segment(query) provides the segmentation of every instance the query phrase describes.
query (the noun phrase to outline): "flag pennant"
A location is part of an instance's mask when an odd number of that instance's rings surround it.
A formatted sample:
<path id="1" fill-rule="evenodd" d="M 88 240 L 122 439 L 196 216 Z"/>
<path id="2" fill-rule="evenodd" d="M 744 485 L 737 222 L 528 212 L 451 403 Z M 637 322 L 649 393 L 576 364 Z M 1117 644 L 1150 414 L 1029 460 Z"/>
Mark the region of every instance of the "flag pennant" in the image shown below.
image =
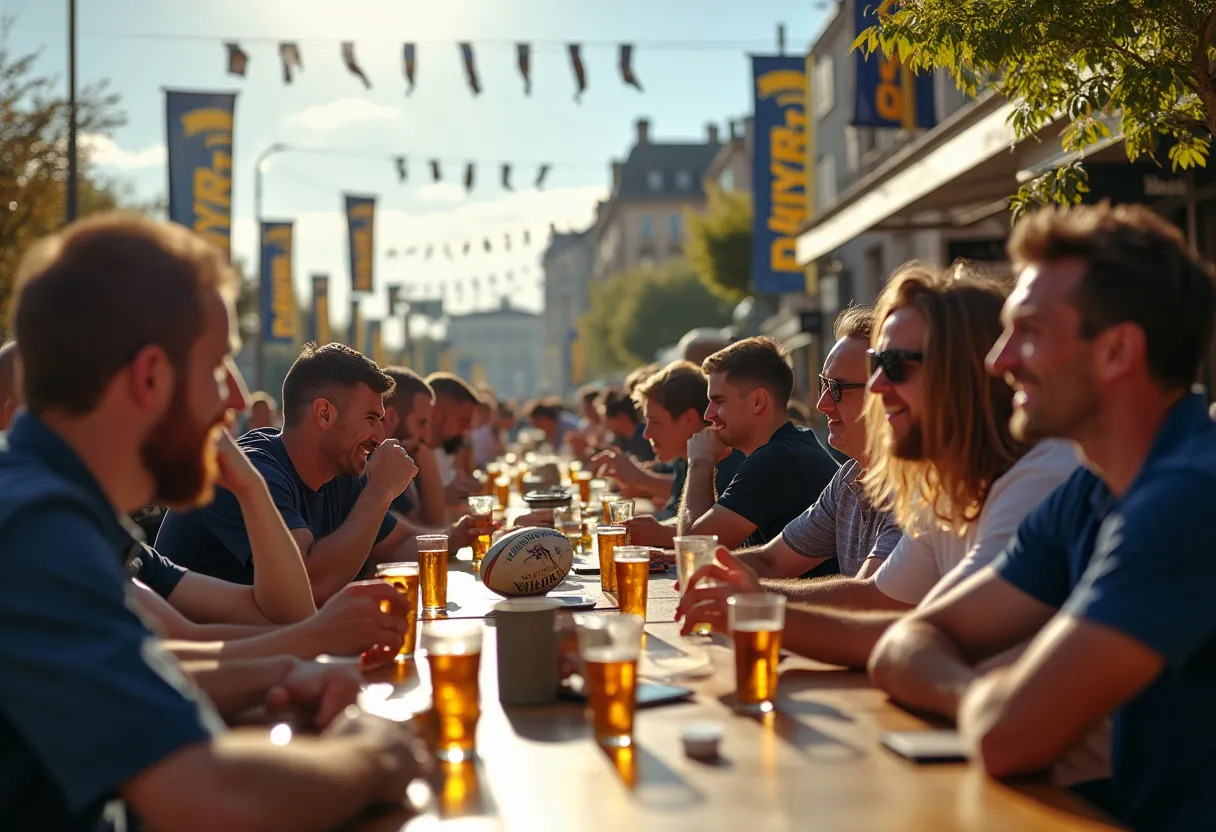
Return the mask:
<path id="1" fill-rule="evenodd" d="M 449 260 L 455 259 L 453 257 L 452 251 L 449 244 L 445 243 L 443 247 L 444 253 Z"/>
<path id="2" fill-rule="evenodd" d="M 523 245 L 527 246 L 530 245 L 530 232 L 526 228 L 523 232 Z"/>
<path id="3" fill-rule="evenodd" d="M 634 48 L 633 44 L 620 44 L 620 58 L 619 63 L 622 80 L 626 85 L 632 86 L 641 92 L 643 89 L 633 70 L 632 63 L 633 52 Z"/>
<path id="4" fill-rule="evenodd" d="M 404 73 L 407 80 L 407 95 L 412 94 L 415 87 L 416 57 L 416 45 L 413 43 L 406 43 L 403 50 L 404 68 Z"/>
<path id="5" fill-rule="evenodd" d="M 551 169 L 551 165 L 545 164 L 540 167 L 535 183 L 535 187 L 538 189 L 543 189 L 544 183 Z"/>
<path id="6" fill-rule="evenodd" d="M 491 241 L 487 238 L 483 240 L 483 247 L 485 252 L 489 254 L 492 250 Z"/>
<path id="7" fill-rule="evenodd" d="M 399 183 L 404 183 L 407 179 L 408 175 L 407 160 L 403 155 L 399 157 L 396 157 L 395 162 Z"/>
<path id="8" fill-rule="evenodd" d="M 409 246 L 405 251 L 406 256 L 412 256 L 416 255 L 417 251 L 417 246 Z"/>
<path id="9" fill-rule="evenodd" d="M 474 95 L 479 95 L 481 91 L 480 84 L 478 78 L 472 44 L 465 42 L 459 44 L 462 56 L 467 80 L 470 88 Z"/>
<path id="10" fill-rule="evenodd" d="M 509 234 L 505 233 L 504 236 L 504 243 L 505 251 L 510 252 L 511 248 L 510 238 Z"/>
<path id="11" fill-rule="evenodd" d="M 395 248 L 389 248 L 386 254 L 386 259 L 396 259 L 398 255 L 398 250 Z"/>
<path id="12" fill-rule="evenodd" d="M 227 74 L 245 77 L 249 59 L 247 53 L 244 52 L 236 42 L 230 42 L 225 44 L 227 52 Z"/>
<path id="13" fill-rule="evenodd" d="M 511 177 L 511 165 L 508 163 L 503 163 L 501 171 L 503 189 L 510 191 L 513 190 L 510 179 Z"/>
<path id="14" fill-rule="evenodd" d="M 282 67 L 283 78 L 284 84 L 292 84 L 294 77 L 294 72 L 303 69 L 302 60 L 298 45 L 293 42 L 282 42 L 279 46 L 279 50 Z"/>
<path id="15" fill-rule="evenodd" d="M 431 160 L 430 164 L 432 173 L 433 182 L 438 183 L 442 180 L 441 168 L 439 160 Z"/>
<path id="16" fill-rule="evenodd" d="M 575 101 L 581 103 L 581 97 L 587 86 L 587 81 L 585 68 L 581 56 L 581 46 L 578 44 L 570 44 L 568 46 L 570 59 L 576 82 L 577 91 L 574 97 Z"/>
<path id="17" fill-rule="evenodd" d="M 530 76 L 531 63 L 530 58 L 530 45 L 526 43 L 517 43 L 517 49 L 518 65 L 520 73 L 524 81 L 524 87 L 525 95 L 530 96 L 532 91 L 532 84 Z"/>
<path id="18" fill-rule="evenodd" d="M 347 41 L 341 43 L 341 51 L 343 61 L 350 72 L 361 80 L 366 89 L 370 89 L 372 85 L 363 71 L 359 66 L 355 54 L 355 42 Z"/>
<path id="19" fill-rule="evenodd" d="M 432 257 L 434 249 L 434 245 L 427 245 L 425 251 L 424 256 L 424 260 L 430 260 Z"/>
<path id="20" fill-rule="evenodd" d="M 474 186 L 475 180 L 475 163 L 469 162 L 466 166 L 464 181 L 465 187 L 467 192 L 471 192 Z"/>
<path id="21" fill-rule="evenodd" d="M 463 246 L 462 252 L 466 257 L 470 253 L 472 245 L 471 242 L 466 241 Z"/>

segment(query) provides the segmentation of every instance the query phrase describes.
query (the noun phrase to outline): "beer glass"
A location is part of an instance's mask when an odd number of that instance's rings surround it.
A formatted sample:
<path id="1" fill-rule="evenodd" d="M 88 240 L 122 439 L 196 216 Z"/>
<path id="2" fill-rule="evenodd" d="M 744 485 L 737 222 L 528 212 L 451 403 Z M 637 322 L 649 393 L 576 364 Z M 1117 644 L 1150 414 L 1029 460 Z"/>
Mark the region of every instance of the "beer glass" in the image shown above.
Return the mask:
<path id="1" fill-rule="evenodd" d="M 633 500 L 619 499 L 609 505 L 610 522 L 616 525 L 623 525 L 634 519 L 635 502 Z"/>
<path id="2" fill-rule="evenodd" d="M 471 521 L 480 527 L 491 528 L 493 523 L 494 496 L 479 496 L 468 497 L 468 505 Z M 480 564 L 491 544 L 491 533 L 473 535 L 471 542 L 473 568 L 479 571 Z"/>
<path id="3" fill-rule="evenodd" d="M 446 762 L 458 762 L 472 758 L 475 745 L 475 732 L 480 713 L 478 677 L 483 633 L 481 621 L 428 621 L 422 629 L 420 646 L 426 653 L 430 669 L 433 705 L 437 724 L 436 758 Z"/>
<path id="4" fill-rule="evenodd" d="M 423 614 L 434 615 L 447 609 L 448 535 L 420 535 L 417 539 L 419 558 L 422 610 Z"/>
<path id="5" fill-rule="evenodd" d="M 504 510 L 509 506 L 511 481 L 509 477 L 504 475 L 499 475 L 494 482 L 494 488 L 497 507 Z"/>
<path id="6" fill-rule="evenodd" d="M 594 552 L 594 544 L 595 532 L 598 525 L 598 518 L 593 513 L 592 515 L 584 514 L 582 518 L 581 535 L 581 546 L 583 554 L 589 555 Z"/>
<path id="7" fill-rule="evenodd" d="M 573 503 L 569 506 L 561 506 L 553 508 L 554 529 L 560 533 L 566 536 L 575 552 L 581 553 L 582 547 L 582 517 L 578 503 Z"/>
<path id="8" fill-rule="evenodd" d="M 574 473 L 573 478 L 574 482 L 578 489 L 580 502 L 585 505 L 589 503 L 591 498 L 590 488 L 592 477 L 592 472 L 585 470 L 580 470 Z"/>
<path id="9" fill-rule="evenodd" d="M 678 578 L 682 594 L 687 593 L 692 575 L 701 567 L 714 562 L 717 543 L 717 537 L 712 535 L 691 535 L 674 537 Z M 713 631 L 709 624 L 701 623 L 694 627 L 693 632 L 699 634 L 708 634 Z M 714 583 L 711 579 L 701 585 L 710 586 Z"/>
<path id="10" fill-rule="evenodd" d="M 608 524 L 613 523 L 611 510 L 611 506 L 621 498 L 606 493 L 601 496 L 601 503 L 603 514 L 603 523 Z"/>
<path id="11" fill-rule="evenodd" d="M 596 530 L 596 536 L 599 558 L 602 589 L 607 592 L 617 592 L 616 574 L 613 550 L 618 546 L 625 546 L 627 542 L 627 530 L 621 526 L 599 525 Z"/>
<path id="12" fill-rule="evenodd" d="M 402 644 L 398 653 L 398 660 L 414 656 L 417 634 L 419 590 L 419 565 L 415 563 L 405 563 L 397 562 L 380 564 L 376 567 L 375 576 L 394 586 L 403 596 L 401 605 L 407 625 Z"/>
<path id="13" fill-rule="evenodd" d="M 786 598 L 772 593 L 733 594 L 727 601 L 729 625 L 733 633 L 735 649 L 737 688 L 737 699 L 741 710 L 750 713 L 768 713 L 775 707 L 778 679 L 777 668 L 785 615 Z"/>
<path id="14" fill-rule="evenodd" d="M 644 619 L 646 614 L 647 592 L 649 573 L 649 548 L 643 547 L 618 545 L 614 549 L 613 557 L 615 564 L 617 593 L 621 612 L 640 616 Z"/>
<path id="15" fill-rule="evenodd" d="M 606 748 L 631 746 L 636 698 L 636 677 L 637 661 L 640 654 L 643 618 L 627 614 L 616 616 L 582 614 L 574 616 L 579 643 L 580 656 L 585 664 L 584 676 L 589 715 L 597 742 Z"/>

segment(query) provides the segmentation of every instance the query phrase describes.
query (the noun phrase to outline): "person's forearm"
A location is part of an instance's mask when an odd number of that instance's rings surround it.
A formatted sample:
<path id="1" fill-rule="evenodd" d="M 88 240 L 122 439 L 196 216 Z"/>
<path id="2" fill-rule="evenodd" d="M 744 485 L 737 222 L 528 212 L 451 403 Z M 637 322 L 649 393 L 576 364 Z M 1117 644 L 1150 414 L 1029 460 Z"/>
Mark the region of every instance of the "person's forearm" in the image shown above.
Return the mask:
<path id="1" fill-rule="evenodd" d="M 733 554 L 755 572 L 757 576 L 763 579 L 794 579 L 828 559 L 806 557 L 794 551 L 778 536 L 764 545 L 735 550 Z M 791 598 L 807 584 L 812 582 L 808 580 L 792 580 L 779 583 L 781 593 Z"/>
<path id="2" fill-rule="evenodd" d="M 192 646 L 197 657 L 180 661 L 182 670 L 200 689 L 204 691 L 222 714 L 234 715 L 264 703 L 267 691 L 285 678 L 295 665 L 296 660 L 289 656 L 244 659 L 224 656 L 220 658 L 224 644 L 199 644 L 182 646 L 181 643 L 170 642 L 165 645 L 176 655 L 182 649 L 189 650 Z M 209 653 L 211 658 L 200 658 Z"/>
<path id="3" fill-rule="evenodd" d="M 365 487 L 347 518 L 333 533 L 314 542 L 308 554 L 306 563 L 315 598 L 326 600 L 356 577 L 369 557 L 393 496 L 386 495 L 369 487 Z"/>
<path id="4" fill-rule="evenodd" d="M 713 507 L 716 497 L 714 478 L 716 466 L 700 461 L 690 461 L 680 508 L 678 529 L 681 535 L 689 534 L 696 522 Z"/>
<path id="5" fill-rule="evenodd" d="M 862 580 L 838 576 L 814 579 L 786 578 L 761 578 L 765 590 L 785 595 L 792 602 L 855 610 L 890 610 L 901 611 L 911 609 L 909 605 L 891 598 L 883 593 L 872 580 Z"/>
<path id="6" fill-rule="evenodd" d="M 957 647 L 951 640 L 927 623 L 913 619 L 905 619 L 892 626 L 880 639 L 871 655 L 869 665 L 870 678 L 874 685 L 885 691 L 894 699 L 907 705 L 940 714 L 956 720 L 960 700 L 976 676 L 975 671 L 966 663 Z"/>
<path id="7" fill-rule="evenodd" d="M 297 546 L 274 503 L 264 482 L 259 479 L 256 485 L 236 494 L 249 538 L 254 565 L 253 600 L 260 612 L 272 623 L 286 624 L 304 620 L 317 611 L 309 575 Z"/>
<path id="8" fill-rule="evenodd" d="M 254 659 L 278 656 L 291 656 L 310 660 L 320 653 L 325 652 L 324 634 L 318 631 L 315 616 L 305 621 L 281 627 L 258 627 L 239 625 L 194 625 L 190 632 L 175 636 L 173 640 L 164 642 L 165 646 L 181 661 L 204 659 Z"/>
<path id="9" fill-rule="evenodd" d="M 847 667 L 864 668 L 876 644 L 886 630 L 901 617 L 900 613 L 892 611 L 878 612 L 861 612 L 815 607 L 791 606 L 787 607 L 782 647 L 814 660 Z"/>

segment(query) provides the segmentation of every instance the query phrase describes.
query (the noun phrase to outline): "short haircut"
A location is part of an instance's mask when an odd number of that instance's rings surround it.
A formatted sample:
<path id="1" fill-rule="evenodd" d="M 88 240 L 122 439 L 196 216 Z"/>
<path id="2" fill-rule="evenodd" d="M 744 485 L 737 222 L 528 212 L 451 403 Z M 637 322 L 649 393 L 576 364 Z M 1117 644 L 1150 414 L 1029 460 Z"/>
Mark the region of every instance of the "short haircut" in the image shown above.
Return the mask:
<path id="1" fill-rule="evenodd" d="M 834 325 L 834 339 L 838 341 L 844 338 L 852 338 L 864 340 L 868 342 L 871 338 L 875 310 L 873 306 L 851 304 L 843 309 L 837 316 Z"/>
<path id="2" fill-rule="evenodd" d="M 383 369 L 383 373 L 394 380 L 394 388 L 392 393 L 385 398 L 385 405 L 393 407 L 402 417 L 409 415 L 412 411 L 415 399 L 419 395 L 427 396 L 433 403 L 435 396 L 435 392 L 425 379 L 410 369 L 398 366 L 391 366 Z"/>
<path id="3" fill-rule="evenodd" d="M 206 292 L 216 290 L 229 299 L 235 299 L 237 281 L 223 254 L 200 236 L 182 226 L 115 212 L 86 218 L 35 244 L 18 266 L 10 324 L 19 345 L 26 405 L 36 414 L 54 407 L 77 415 L 93 410 L 110 380 L 144 348 L 158 344 L 183 376 L 189 351 L 206 330 Z"/>
<path id="4" fill-rule="evenodd" d="M 724 373 L 728 382 L 750 389 L 762 387 L 769 391 L 780 409 L 785 409 L 793 389 L 793 372 L 787 358 L 787 351 L 772 338 L 765 336 L 758 336 L 740 340 L 706 358 L 701 369 L 708 375 L 715 373 Z"/>
<path id="5" fill-rule="evenodd" d="M 308 342 L 287 372 L 282 388 L 283 420 L 285 429 L 300 420 L 318 398 L 328 399 L 340 408 L 346 405 L 351 391 L 360 384 L 364 384 L 383 397 L 391 395 L 395 387 L 394 378 L 385 374 L 374 361 L 348 346 L 335 342 L 319 346 L 314 342 Z"/>
<path id="6" fill-rule="evenodd" d="M 699 367 L 691 362 L 681 360 L 669 364 L 642 382 L 633 392 L 633 400 L 641 410 L 648 401 L 658 404 L 675 419 L 692 410 L 702 417 L 708 407 L 707 379 Z"/>
<path id="7" fill-rule="evenodd" d="M 436 399 L 442 398 L 459 403 L 475 404 L 479 402 L 479 398 L 473 387 L 455 374 L 443 372 L 437 372 L 427 376 L 426 381 L 434 391 Z"/>
<path id="8" fill-rule="evenodd" d="M 1146 360 L 1151 377 L 1167 388 L 1186 388 L 1195 381 L 1211 340 L 1216 300 L 1212 266 L 1197 255 L 1176 227 L 1144 206 L 1102 204 L 1035 211 L 1017 224 L 1007 245 L 1015 268 L 1076 257 L 1085 264 L 1085 273 L 1070 299 L 1081 318 L 1080 335 L 1087 340 L 1115 324 L 1130 322 L 1140 327 L 1146 335 Z"/>
<path id="9" fill-rule="evenodd" d="M 594 405 L 599 396 L 599 388 L 593 385 L 584 385 L 578 392 L 578 396 L 579 400 L 582 405 Z"/>
<path id="10" fill-rule="evenodd" d="M 526 415 L 529 420 L 534 420 L 538 418 L 556 421 L 559 417 L 562 409 L 559 405 L 551 401 L 543 400 L 535 400 L 526 404 Z"/>
<path id="11" fill-rule="evenodd" d="M 627 375 L 623 383 L 623 390 L 626 395 L 631 395 L 633 390 L 644 380 L 659 370 L 661 366 L 656 363 L 649 363 L 639 367 Z"/>
<path id="12" fill-rule="evenodd" d="M 619 388 L 613 387 L 608 387 L 601 392 L 600 401 L 604 409 L 605 418 L 613 418 L 619 416 L 626 416 L 635 423 L 640 422 L 634 402 L 629 393 Z"/>
<path id="13" fill-rule="evenodd" d="M 249 396 L 248 409 L 252 409 L 255 404 L 264 404 L 273 411 L 277 405 L 274 398 L 264 391 L 256 391 Z"/>

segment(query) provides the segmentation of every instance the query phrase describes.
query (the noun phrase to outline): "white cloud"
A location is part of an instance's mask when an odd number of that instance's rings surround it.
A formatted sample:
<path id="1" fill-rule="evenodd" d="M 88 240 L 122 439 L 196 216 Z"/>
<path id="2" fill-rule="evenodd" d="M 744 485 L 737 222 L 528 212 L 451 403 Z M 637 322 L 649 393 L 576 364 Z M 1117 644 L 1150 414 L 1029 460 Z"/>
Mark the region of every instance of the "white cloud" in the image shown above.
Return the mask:
<path id="1" fill-rule="evenodd" d="M 128 150 L 120 147 L 108 136 L 97 134 L 88 134 L 81 137 L 81 148 L 94 163 L 103 166 L 131 170 L 163 165 L 167 159 L 167 151 L 164 145 L 154 145 L 138 150 Z"/>
<path id="2" fill-rule="evenodd" d="M 364 124 L 372 122 L 397 120 L 403 117 L 403 110 L 399 107 L 379 104 L 360 98 L 346 98 L 319 105 L 315 105 L 287 117 L 288 122 L 313 131 L 324 131 L 335 130 L 358 124 Z"/>
<path id="3" fill-rule="evenodd" d="M 422 200 L 446 202 L 457 202 L 463 200 L 466 196 L 466 190 L 459 185 L 449 182 L 434 182 L 418 188 L 413 195 Z"/>

